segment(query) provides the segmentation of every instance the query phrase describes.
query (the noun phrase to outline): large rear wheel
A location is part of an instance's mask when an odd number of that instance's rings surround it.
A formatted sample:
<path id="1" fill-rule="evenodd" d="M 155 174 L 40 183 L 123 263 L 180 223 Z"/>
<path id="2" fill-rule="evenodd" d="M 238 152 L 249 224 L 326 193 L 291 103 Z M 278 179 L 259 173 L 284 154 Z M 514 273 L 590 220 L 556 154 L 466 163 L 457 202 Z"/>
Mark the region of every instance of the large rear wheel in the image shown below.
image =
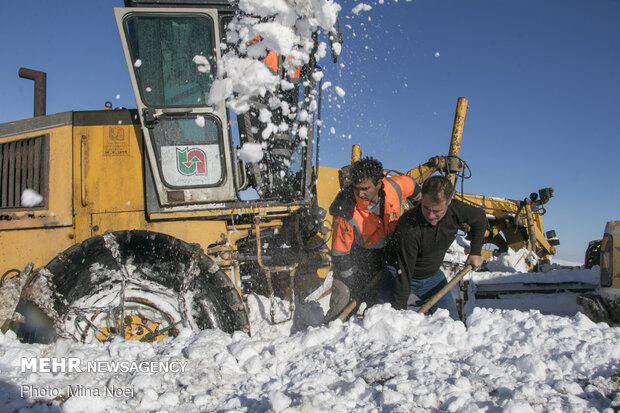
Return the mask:
<path id="1" fill-rule="evenodd" d="M 81 342 L 106 341 L 118 336 L 145 341 L 158 340 L 168 336 L 176 336 L 182 327 L 197 330 L 217 328 L 230 333 L 237 330 L 249 332 L 249 322 L 243 301 L 231 281 L 197 245 L 192 245 L 165 234 L 143 231 L 119 231 L 97 236 L 75 245 L 59 255 L 48 264 L 42 272 L 52 298 L 53 314 L 49 317 L 54 319 L 59 335 L 72 337 Z"/>

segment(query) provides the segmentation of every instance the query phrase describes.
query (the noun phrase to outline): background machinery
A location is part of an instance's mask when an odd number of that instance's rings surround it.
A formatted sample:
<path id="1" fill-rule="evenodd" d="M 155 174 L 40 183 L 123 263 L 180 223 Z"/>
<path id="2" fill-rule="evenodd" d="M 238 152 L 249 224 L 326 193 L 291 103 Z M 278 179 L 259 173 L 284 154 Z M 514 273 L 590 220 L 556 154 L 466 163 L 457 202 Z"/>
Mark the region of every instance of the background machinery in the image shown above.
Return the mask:
<path id="1" fill-rule="evenodd" d="M 549 263 L 551 255 L 555 254 L 554 246 L 560 244 L 554 231 L 544 231 L 542 217 L 546 212 L 543 206 L 550 200 L 554 192 L 552 188 L 544 188 L 522 200 L 516 200 L 463 193 L 463 182 L 471 176 L 467 163 L 459 157 L 467 108 L 467 98 L 458 98 L 454 122 L 449 149 L 447 156 L 436 156 L 431 158 L 425 163 L 404 173 L 396 171 L 386 171 L 387 174 L 394 174 L 407 175 L 413 178 L 418 184 L 422 184 L 427 178 L 436 173 L 440 173 L 449 177 L 457 190 L 456 197 L 467 203 L 480 207 L 486 212 L 489 225 L 485 238 L 487 248 L 483 250 L 485 261 L 494 255 L 498 255 L 505 252 L 510 248 L 514 251 L 518 251 L 524 248 L 532 252 L 529 268 L 533 268 L 539 264 Z M 353 149 L 352 158 L 353 162 L 361 157 L 361 149 Z M 467 231 L 467 227 L 462 230 Z"/>
<path id="2" fill-rule="evenodd" d="M 600 265 L 600 277 L 598 294 L 585 294 L 578 297 L 578 302 L 584 309 L 589 318 L 596 322 L 606 322 L 611 325 L 620 323 L 620 221 L 610 221 L 606 223 L 602 240 L 594 241 L 590 242 L 585 259 L 585 267 L 590 268 L 594 265 Z"/>

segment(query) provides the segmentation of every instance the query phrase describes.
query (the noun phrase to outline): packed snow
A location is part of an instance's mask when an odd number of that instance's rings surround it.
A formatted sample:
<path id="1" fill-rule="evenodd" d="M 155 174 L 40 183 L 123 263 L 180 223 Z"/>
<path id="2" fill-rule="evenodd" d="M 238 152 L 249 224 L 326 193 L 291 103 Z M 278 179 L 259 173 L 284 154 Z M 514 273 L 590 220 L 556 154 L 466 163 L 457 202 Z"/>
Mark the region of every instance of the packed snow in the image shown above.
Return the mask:
<path id="1" fill-rule="evenodd" d="M 51 344 L 23 344 L 10 331 L 0 337 L 0 407 L 0 411 L 47 412 L 139 412 L 162 411 L 189 412 L 203 411 L 240 412 L 432 412 L 436 411 L 457 412 L 499 411 L 514 412 L 564 412 L 617 411 L 620 406 L 620 328 L 591 322 L 574 302 L 541 312 L 536 305 L 549 299 L 526 293 L 513 308 L 494 308 L 488 301 L 479 307 L 472 292 L 465 307 L 464 322 L 452 320 L 443 309 L 431 315 L 421 315 L 412 309 L 396 311 L 387 304 L 374 306 L 344 322 L 338 320 L 326 325 L 321 324 L 329 299 L 298 301 L 292 319 L 274 326 L 270 321 L 270 299 L 257 295 L 248 295 L 246 301 L 251 323 L 251 335 L 238 332 L 230 335 L 218 330 L 198 331 L 182 330 L 178 336 L 154 343 L 117 340 L 99 344 L 80 344 L 63 338 Z M 555 265 L 545 273 L 494 272 L 478 271 L 465 277 L 471 293 L 479 283 L 500 283 L 506 278 L 558 282 L 567 280 L 598 284 L 598 267 L 589 270 Z M 34 371 L 28 360 L 78 360 L 81 370 L 60 372 Z M 288 301 L 276 300 L 276 320 L 285 320 L 288 315 Z M 511 252 L 500 260 L 513 263 L 521 252 Z M 455 242 L 451 254 L 463 254 Z M 86 370 L 87 365 L 98 365 L 97 369 Z M 505 299 L 495 300 L 500 307 Z"/>

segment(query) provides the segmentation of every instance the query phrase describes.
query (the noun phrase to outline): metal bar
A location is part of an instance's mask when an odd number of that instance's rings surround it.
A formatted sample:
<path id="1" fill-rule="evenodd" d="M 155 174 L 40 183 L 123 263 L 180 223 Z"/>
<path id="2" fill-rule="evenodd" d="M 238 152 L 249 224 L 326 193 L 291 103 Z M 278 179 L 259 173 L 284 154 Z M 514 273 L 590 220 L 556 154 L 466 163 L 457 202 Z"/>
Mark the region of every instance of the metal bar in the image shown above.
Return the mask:
<path id="1" fill-rule="evenodd" d="M 44 72 L 34 70 L 25 68 L 19 68 L 18 73 L 19 77 L 32 80 L 34 81 L 34 94 L 33 115 L 34 117 L 45 116 L 46 112 L 46 73 Z"/>
<path id="2" fill-rule="evenodd" d="M 40 185 L 41 175 L 41 164 L 42 138 L 36 138 L 34 142 L 33 159 L 32 161 L 33 165 L 33 176 L 32 185 L 33 189 L 39 193 L 39 194 L 44 195 Z"/>
<path id="3" fill-rule="evenodd" d="M 80 163 L 81 177 L 80 175 L 81 181 L 81 205 L 85 208 L 88 204 L 87 200 L 86 185 L 86 141 L 87 137 L 82 134 L 80 142 Z"/>
<path id="4" fill-rule="evenodd" d="M 33 173 L 35 169 L 35 165 L 33 165 L 34 152 L 35 148 L 35 144 L 38 138 L 34 138 L 26 141 L 26 173 L 25 179 L 23 182 L 23 188 L 29 188 L 34 190 L 38 192 L 36 188 L 33 187 Z"/>
<path id="5" fill-rule="evenodd" d="M 536 235 L 535 231 L 534 222 L 531 206 L 531 201 L 528 197 L 525 201 L 525 205 L 527 224 L 528 228 L 529 242 L 529 250 L 535 253 L 537 252 L 536 243 L 537 245 L 536 239 Z"/>
<path id="6" fill-rule="evenodd" d="M 9 154 L 8 159 L 9 159 L 7 183 L 8 189 L 6 205 L 4 206 L 10 207 L 14 207 L 14 197 L 15 161 L 15 142 L 8 143 Z"/>
<path id="7" fill-rule="evenodd" d="M 295 271 L 299 263 L 299 261 L 289 266 L 268 266 L 263 263 L 262 258 L 262 250 L 260 238 L 260 225 L 256 225 L 256 236 L 257 260 L 259 267 L 265 271 L 270 295 L 270 313 L 272 324 L 279 324 L 292 319 L 294 310 L 294 288 L 290 293 L 289 298 L 290 306 L 289 304 L 290 312 L 289 317 L 283 320 L 276 322 L 275 319 L 275 294 L 272 282 L 272 272 L 288 272 L 291 279 L 291 285 L 294 285 L 294 279 Z M 301 260 L 301 250 L 302 246 L 300 245 L 299 258 Z M 298 233 L 298 221 L 296 221 L 296 230 Z"/>
<path id="8" fill-rule="evenodd" d="M 7 207 L 8 187 L 8 166 L 9 162 L 8 157 L 8 144 L 0 144 L 0 174 L 1 172 L 0 179 L 1 177 L 0 186 L 0 207 Z"/>
<path id="9" fill-rule="evenodd" d="M 21 176 L 22 156 L 22 152 L 21 150 L 23 141 L 15 141 L 15 153 L 14 184 L 14 192 L 12 200 L 14 207 L 19 207 L 21 204 L 21 198 L 20 200 L 21 190 L 20 186 L 21 184 Z"/>
<path id="10" fill-rule="evenodd" d="M 30 139 L 21 141 L 20 147 L 20 152 L 21 168 L 20 175 L 18 205 L 21 206 L 21 194 L 27 187 L 27 181 L 29 165 L 28 162 L 28 155 L 29 143 Z"/>

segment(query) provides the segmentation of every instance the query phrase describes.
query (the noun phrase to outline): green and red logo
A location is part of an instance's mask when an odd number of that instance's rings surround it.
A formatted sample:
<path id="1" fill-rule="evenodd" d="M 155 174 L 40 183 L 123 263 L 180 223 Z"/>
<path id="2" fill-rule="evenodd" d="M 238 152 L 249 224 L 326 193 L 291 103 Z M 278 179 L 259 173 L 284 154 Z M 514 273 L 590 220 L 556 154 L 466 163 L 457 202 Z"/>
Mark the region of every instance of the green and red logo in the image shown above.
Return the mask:
<path id="1" fill-rule="evenodd" d="M 206 154 L 201 149 L 195 148 L 185 148 L 184 150 L 176 149 L 177 159 L 177 167 L 179 172 L 184 175 L 206 175 Z"/>

